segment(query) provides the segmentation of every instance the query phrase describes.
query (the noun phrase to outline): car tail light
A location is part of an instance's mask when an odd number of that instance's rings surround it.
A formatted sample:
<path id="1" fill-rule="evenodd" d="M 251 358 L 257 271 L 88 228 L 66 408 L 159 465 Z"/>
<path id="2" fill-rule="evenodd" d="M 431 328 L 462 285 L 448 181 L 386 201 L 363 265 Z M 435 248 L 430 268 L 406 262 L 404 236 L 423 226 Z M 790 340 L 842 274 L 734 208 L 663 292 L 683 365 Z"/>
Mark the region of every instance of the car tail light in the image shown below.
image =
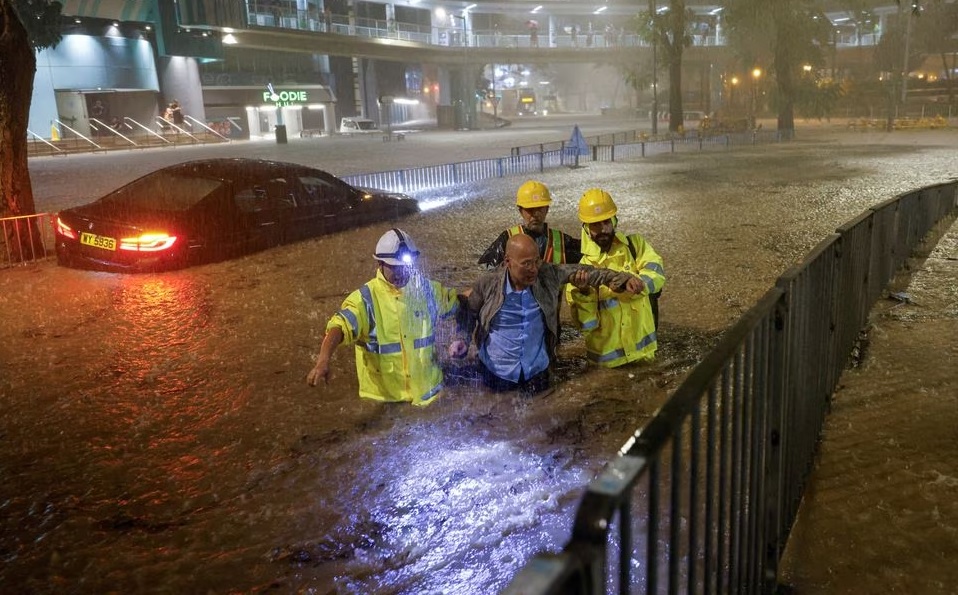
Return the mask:
<path id="1" fill-rule="evenodd" d="M 61 218 L 57 217 L 56 222 L 56 230 L 59 234 L 71 239 L 77 239 L 77 236 L 73 229 L 63 222 Z"/>
<path id="2" fill-rule="evenodd" d="M 120 239 L 119 249 L 131 251 L 150 252 L 156 252 L 168 249 L 175 243 L 178 237 L 169 235 L 162 233 L 153 233 L 149 234 L 143 234 L 137 237 L 127 238 Z"/>

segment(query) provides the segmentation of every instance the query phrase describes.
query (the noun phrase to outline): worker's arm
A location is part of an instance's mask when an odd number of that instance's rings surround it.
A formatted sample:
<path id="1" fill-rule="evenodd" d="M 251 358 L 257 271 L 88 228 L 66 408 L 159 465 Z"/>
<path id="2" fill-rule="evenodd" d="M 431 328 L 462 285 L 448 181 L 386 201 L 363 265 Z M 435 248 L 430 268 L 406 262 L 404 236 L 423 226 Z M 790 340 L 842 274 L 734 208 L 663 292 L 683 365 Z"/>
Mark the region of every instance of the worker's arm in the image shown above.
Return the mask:
<path id="1" fill-rule="evenodd" d="M 330 369 L 329 363 L 332 355 L 335 350 L 344 340 L 344 334 L 341 328 L 334 326 L 329 328 L 324 338 L 319 355 L 314 366 L 307 375 L 307 381 L 310 386 L 315 386 L 321 377 L 326 385 L 328 384 Z"/>

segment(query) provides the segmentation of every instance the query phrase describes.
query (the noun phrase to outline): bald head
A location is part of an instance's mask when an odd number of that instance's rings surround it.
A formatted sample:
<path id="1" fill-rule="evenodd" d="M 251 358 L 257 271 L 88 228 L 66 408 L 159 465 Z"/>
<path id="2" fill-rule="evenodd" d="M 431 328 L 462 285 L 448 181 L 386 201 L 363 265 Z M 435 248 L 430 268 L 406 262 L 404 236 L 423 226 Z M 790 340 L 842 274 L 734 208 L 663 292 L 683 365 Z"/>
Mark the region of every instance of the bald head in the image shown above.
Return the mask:
<path id="1" fill-rule="evenodd" d="M 508 271 L 511 283 L 515 289 L 522 290 L 534 284 L 537 278 L 539 268 L 541 264 L 538 247 L 533 238 L 525 234 L 516 234 L 508 239 L 506 245 L 504 263 Z"/>
<path id="2" fill-rule="evenodd" d="M 506 257 L 511 257 L 518 260 L 538 255 L 538 247 L 534 240 L 531 236 L 524 234 L 517 234 L 510 237 L 507 241 L 505 251 Z"/>

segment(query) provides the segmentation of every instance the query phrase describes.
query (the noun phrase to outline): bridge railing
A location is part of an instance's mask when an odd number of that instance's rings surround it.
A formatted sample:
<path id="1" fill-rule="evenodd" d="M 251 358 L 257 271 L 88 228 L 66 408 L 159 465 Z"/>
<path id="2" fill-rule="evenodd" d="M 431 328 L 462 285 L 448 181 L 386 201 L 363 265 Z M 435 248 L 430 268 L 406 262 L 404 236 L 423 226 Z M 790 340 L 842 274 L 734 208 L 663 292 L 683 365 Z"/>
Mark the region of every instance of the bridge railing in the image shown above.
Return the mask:
<path id="1" fill-rule="evenodd" d="M 937 223 L 956 215 L 958 181 L 908 192 L 868 210 L 826 238 L 801 263 L 785 272 L 776 283 L 723 337 L 649 422 L 635 433 L 588 487 L 577 509 L 570 538 L 560 553 L 539 553 L 514 578 L 504 593 L 529 595 L 686 592 L 724 593 L 728 592 L 773 593 L 776 588 L 779 561 L 801 502 L 832 394 L 873 304 L 915 247 Z"/>

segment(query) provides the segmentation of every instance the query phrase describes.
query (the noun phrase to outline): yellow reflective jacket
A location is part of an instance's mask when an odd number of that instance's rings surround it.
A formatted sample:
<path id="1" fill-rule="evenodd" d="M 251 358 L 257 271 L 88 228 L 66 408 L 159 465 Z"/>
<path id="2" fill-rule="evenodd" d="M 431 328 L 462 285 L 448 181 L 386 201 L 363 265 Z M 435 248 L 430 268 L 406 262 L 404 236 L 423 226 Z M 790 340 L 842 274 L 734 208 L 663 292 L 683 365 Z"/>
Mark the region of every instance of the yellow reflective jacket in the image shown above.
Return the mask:
<path id="1" fill-rule="evenodd" d="M 555 264 L 566 264 L 565 241 L 564 234 L 559 230 L 547 228 L 548 236 L 545 252 L 542 256 L 543 260 Z M 508 233 L 509 237 L 525 233 L 523 226 L 518 225 L 509 228 Z"/>
<path id="2" fill-rule="evenodd" d="M 600 268 L 633 273 L 643 280 L 645 288 L 641 294 L 635 295 L 625 292 L 614 292 L 606 286 L 582 292 L 570 285 L 566 289 L 567 300 L 570 304 L 574 322 L 584 333 L 588 359 L 606 367 L 616 367 L 629 362 L 653 359 L 657 348 L 655 326 L 649 299 L 649 295 L 662 289 L 665 281 L 662 259 L 638 233 L 628 236 L 617 231 L 610 251 L 604 254 L 586 230 L 582 229 L 582 263 Z"/>
<path id="3" fill-rule="evenodd" d="M 455 315 L 458 309 L 457 292 L 414 273 L 405 287 L 397 288 L 388 282 L 379 270 L 376 277 L 348 296 L 337 313 L 332 316 L 327 325 L 327 331 L 336 326 L 343 331 L 345 344 L 355 344 L 356 362 L 360 397 L 389 402 L 406 401 L 419 406 L 430 405 L 443 387 L 443 376 L 435 352 L 435 333 L 437 320 Z"/>

